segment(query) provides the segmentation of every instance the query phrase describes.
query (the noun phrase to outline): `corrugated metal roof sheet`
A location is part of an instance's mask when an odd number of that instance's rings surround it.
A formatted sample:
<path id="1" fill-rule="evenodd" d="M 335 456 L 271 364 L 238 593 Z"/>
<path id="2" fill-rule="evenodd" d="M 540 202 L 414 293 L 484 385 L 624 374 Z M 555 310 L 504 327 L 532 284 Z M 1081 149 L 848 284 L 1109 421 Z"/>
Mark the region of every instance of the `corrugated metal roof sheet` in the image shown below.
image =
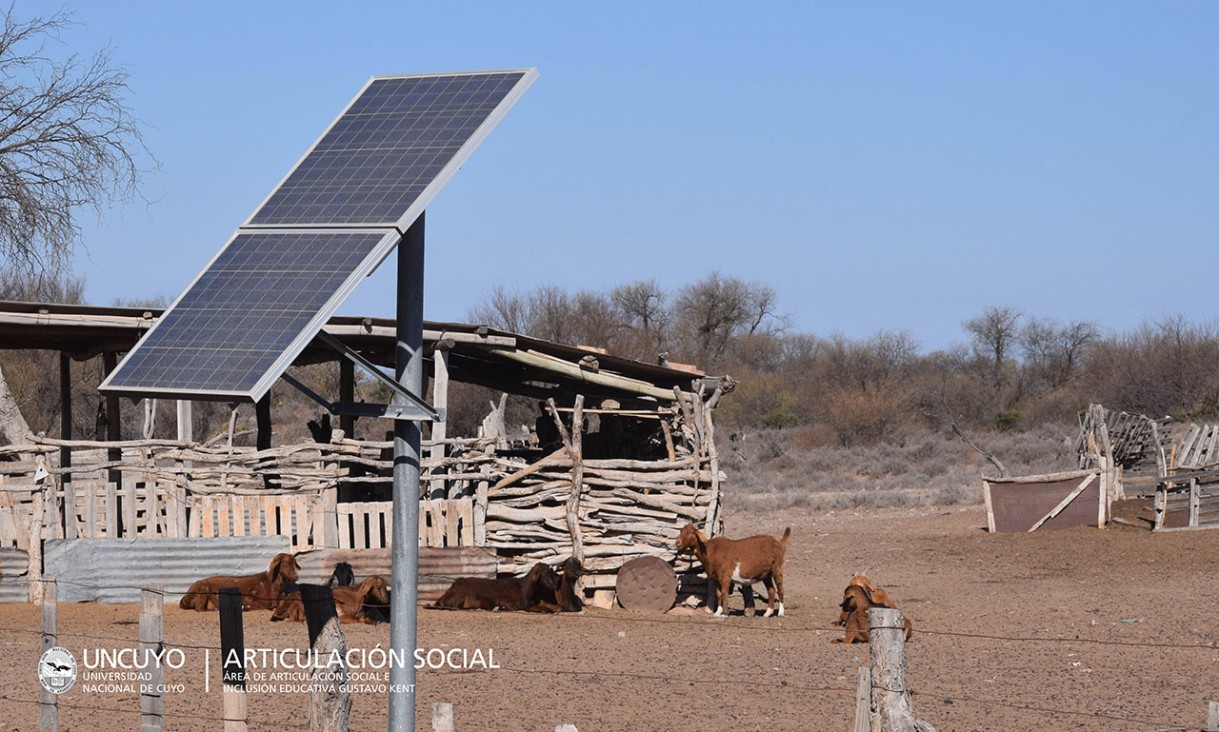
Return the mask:
<path id="1" fill-rule="evenodd" d="M 420 600 L 435 600 L 451 583 L 454 578 L 464 576 L 494 577 L 496 572 L 496 556 L 493 550 L 475 547 L 433 548 L 419 547 L 419 568 L 418 595 Z M 322 584 L 329 578 L 337 562 L 346 561 L 351 565 L 357 582 L 373 575 L 391 576 L 391 558 L 389 549 L 320 549 L 302 552 L 296 556 L 301 567 L 300 582 Z"/>
<path id="2" fill-rule="evenodd" d="M 179 598 L 195 580 L 209 576 L 253 574 L 265 570 L 276 553 L 289 552 L 288 538 L 283 536 L 191 539 L 87 539 L 46 541 L 45 545 L 44 576 L 56 578 L 59 602 L 78 602 L 95 601 L 110 604 L 139 602 L 141 587 L 159 587 L 165 589 L 167 601 Z"/>
<path id="3" fill-rule="evenodd" d="M 13 548 L 2 548 L 0 552 L 0 603 L 27 603 L 29 599 L 28 573 L 29 565 L 29 557 L 26 551 Z"/>

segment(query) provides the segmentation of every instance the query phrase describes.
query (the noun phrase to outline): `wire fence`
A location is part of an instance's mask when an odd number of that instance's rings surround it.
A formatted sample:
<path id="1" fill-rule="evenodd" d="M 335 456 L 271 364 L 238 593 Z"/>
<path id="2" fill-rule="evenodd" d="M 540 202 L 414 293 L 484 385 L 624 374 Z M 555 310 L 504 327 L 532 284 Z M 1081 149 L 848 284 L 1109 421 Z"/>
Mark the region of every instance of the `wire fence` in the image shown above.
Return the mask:
<path id="1" fill-rule="evenodd" d="M 1013 701 L 960 691 L 959 687 L 925 687 L 909 691 L 917 699 L 943 704 L 964 704 L 993 709 L 1005 709 L 1042 717 L 1087 719 L 1145 727 L 1152 732 L 1201 729 L 1197 724 L 1184 724 L 1167 719 L 1108 713 Z M 1041 643 L 1069 646 L 1099 646 L 1145 649 L 1219 652 L 1219 641 L 1185 643 L 1162 641 L 1119 640 L 1055 635 L 1004 635 L 959 629 L 942 629 L 920 626 L 915 634 L 923 636 L 966 639 L 995 644 L 1018 644 Z M 606 670 L 575 670 L 568 668 L 531 668 L 497 665 L 494 669 L 499 673 L 569 679 L 603 679 L 640 681 L 656 684 L 734 686 L 762 688 L 776 687 L 774 678 L 729 678 L 705 674 L 653 673 Z M 827 625 L 728 622 L 696 617 L 648 616 L 623 613 L 582 613 L 572 622 L 589 623 L 637 623 L 655 626 L 681 626 L 681 633 L 698 627 L 713 633 L 721 631 L 779 634 L 811 634 L 832 629 Z M 854 695 L 857 689 L 844 685 L 803 683 L 785 677 L 781 684 L 785 693 Z M 124 708 L 56 699 L 59 708 L 81 712 L 139 716 L 144 713 L 138 706 Z M 139 637 L 63 631 L 57 629 L 54 637 L 106 643 L 140 644 Z M 167 719 L 193 720 L 222 724 L 229 720 L 223 716 L 165 711 L 157 715 Z M 188 643 L 162 639 L 162 647 L 222 652 L 221 646 Z M 307 724 L 294 723 L 279 716 L 269 716 L 264 720 L 251 718 L 252 723 L 273 723 L 278 728 L 308 728 Z M 43 638 L 46 634 L 40 629 L 0 626 L 0 632 Z M 0 702 L 37 706 L 44 704 L 43 700 L 21 698 L 8 693 L 0 693 Z M 135 590 L 152 589 L 162 593 L 175 594 L 174 590 L 133 586 L 120 587 Z M 96 585 L 78 582 L 57 581 L 96 590 Z"/>

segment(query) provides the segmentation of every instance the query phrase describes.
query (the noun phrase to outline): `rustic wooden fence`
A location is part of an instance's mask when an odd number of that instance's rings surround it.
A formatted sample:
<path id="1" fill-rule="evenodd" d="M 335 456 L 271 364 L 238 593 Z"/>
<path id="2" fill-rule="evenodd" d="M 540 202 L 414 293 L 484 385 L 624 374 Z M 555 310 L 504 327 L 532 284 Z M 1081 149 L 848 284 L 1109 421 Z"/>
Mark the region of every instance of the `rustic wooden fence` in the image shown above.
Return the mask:
<path id="1" fill-rule="evenodd" d="M 323 549 L 382 550 L 389 547 L 392 530 L 392 443 L 349 440 L 338 433 L 332 442 L 285 446 L 268 450 L 157 440 L 106 442 L 39 439 L 29 445 L 0 447 L 0 549 L 29 553 L 30 581 L 37 581 L 43 541 L 69 539 L 192 539 L 284 536 L 293 552 Z M 696 409 L 693 422 L 703 424 L 695 451 L 670 450 L 666 460 L 582 459 L 579 431 L 565 432 L 568 446 L 532 464 L 519 455 L 496 453 L 494 440 L 454 439 L 425 444 L 420 491 L 419 546 L 440 549 L 484 547 L 497 552 L 500 572 L 521 573 L 538 561 L 557 563 L 577 553 L 587 565 L 586 586 L 595 589 L 612 586 L 615 570 L 628 560 L 650 553 L 674 561 L 674 541 L 682 523 L 717 524 L 719 487 L 723 479 L 715 454 L 708 409 Z M 574 410 L 570 424 L 583 424 L 579 410 Z"/>

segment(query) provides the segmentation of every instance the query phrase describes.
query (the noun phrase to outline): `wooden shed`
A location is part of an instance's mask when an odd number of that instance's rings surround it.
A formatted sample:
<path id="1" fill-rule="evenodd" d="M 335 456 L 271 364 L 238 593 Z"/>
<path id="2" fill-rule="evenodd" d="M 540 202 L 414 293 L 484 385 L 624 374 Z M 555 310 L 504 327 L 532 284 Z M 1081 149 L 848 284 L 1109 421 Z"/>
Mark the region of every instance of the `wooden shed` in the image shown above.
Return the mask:
<path id="1" fill-rule="evenodd" d="M 419 544 L 428 548 L 420 568 L 423 597 L 463 570 L 520 573 L 537 560 L 556 563 L 574 553 L 585 558 L 588 590 L 610 586 L 621 563 L 646 554 L 674 560 L 674 539 L 684 522 L 700 522 L 718 534 L 723 476 L 715 448 L 713 410 L 734 382 L 687 367 L 676 368 L 619 358 L 594 348 L 566 345 L 475 325 L 425 322 L 424 331 L 432 404 L 444 413 L 450 381 L 463 381 L 536 400 L 543 408 L 531 434 L 505 428 L 494 409 L 478 435 L 451 435 L 440 420 L 423 446 Z M 29 557 L 29 579 L 36 581 L 42 570 L 43 542 L 100 539 L 132 540 L 285 537 L 293 551 L 314 553 L 311 562 L 320 568 L 331 555 L 355 558 L 371 571 L 387 562 L 390 531 L 390 441 L 352 440 L 351 417 L 342 417 L 325 441 L 270 447 L 270 439 L 259 439 L 262 449 L 198 443 L 181 424 L 176 439 L 124 439 L 116 425 L 119 406 L 115 398 L 106 440 L 73 440 L 67 418 L 65 439 L 36 438 L 31 444 L 0 447 L 0 554 L 20 552 Z M 59 351 L 64 410 L 71 410 L 67 363 L 72 359 L 102 358 L 109 370 L 156 320 L 158 310 L 0 302 L 0 348 Z M 393 320 L 334 316 L 323 330 L 374 363 L 391 366 L 395 341 Z M 329 347 L 315 340 L 300 356 L 296 365 L 338 360 L 342 365 L 338 399 L 351 401 L 354 370 Z M 177 412 L 189 416 L 189 402 Z"/>

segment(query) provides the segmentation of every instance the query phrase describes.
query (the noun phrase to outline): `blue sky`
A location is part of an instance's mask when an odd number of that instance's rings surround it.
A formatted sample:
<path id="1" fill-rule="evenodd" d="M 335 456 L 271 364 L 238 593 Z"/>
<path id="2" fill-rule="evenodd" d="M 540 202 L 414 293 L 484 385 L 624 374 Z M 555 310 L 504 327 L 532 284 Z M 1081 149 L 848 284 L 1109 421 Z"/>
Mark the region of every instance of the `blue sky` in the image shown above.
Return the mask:
<path id="1" fill-rule="evenodd" d="M 132 72 L 130 100 L 162 169 L 146 179 L 148 199 L 84 217 L 87 251 L 76 262 L 92 303 L 156 295 L 176 297 L 372 74 L 538 67 L 540 78 L 429 208 L 425 317 L 457 321 L 497 286 L 526 293 L 541 285 L 597 290 L 652 277 L 671 291 L 716 270 L 772 287 L 796 331 L 865 337 L 881 329 L 908 331 L 929 351 L 966 340 L 960 323 L 991 305 L 1010 306 L 1034 316 L 1090 320 L 1117 332 L 1179 312 L 1200 323 L 1214 317 L 1207 287 L 1219 273 L 1219 4 L 1200 2 L 858 3 L 572 2 L 198 3 L 72 0 L 65 5 L 78 23 L 63 39 L 82 55 L 104 47 Z M 341 313 L 393 315 L 392 267 L 362 284 Z M 60 6 L 19 0 L 17 12 L 28 17 Z"/>

